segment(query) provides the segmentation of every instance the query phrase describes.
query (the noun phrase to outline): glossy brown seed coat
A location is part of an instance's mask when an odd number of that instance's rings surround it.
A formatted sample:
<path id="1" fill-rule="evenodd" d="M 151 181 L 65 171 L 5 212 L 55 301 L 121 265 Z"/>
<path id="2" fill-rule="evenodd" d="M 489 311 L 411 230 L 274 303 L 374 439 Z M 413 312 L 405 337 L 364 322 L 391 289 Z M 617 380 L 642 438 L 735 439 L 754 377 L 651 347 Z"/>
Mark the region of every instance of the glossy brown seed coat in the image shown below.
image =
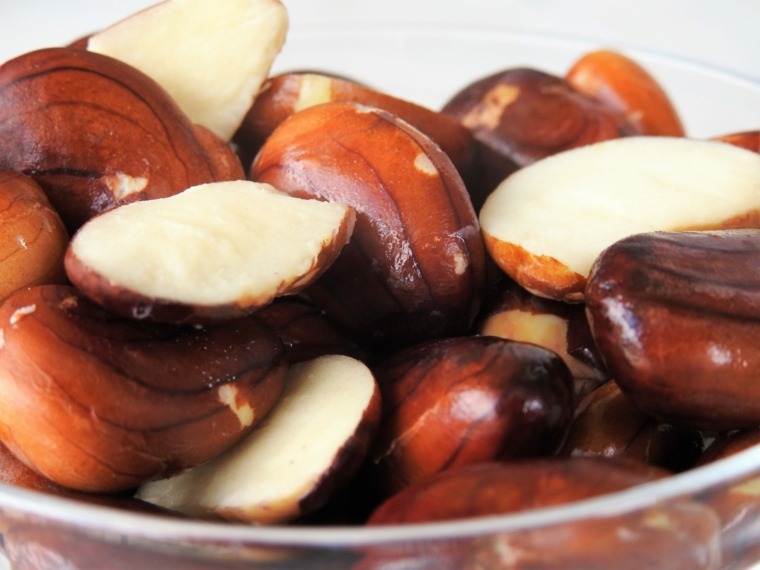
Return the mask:
<path id="1" fill-rule="evenodd" d="M 0 439 L 25 463 L 61 486 L 84 491 L 111 491 L 131 488 L 148 479 L 206 461 L 232 445 L 259 422 L 276 401 L 282 389 L 286 368 L 282 344 L 269 327 L 254 319 L 242 320 L 224 327 L 200 329 L 153 325 L 118 318 L 93 304 L 71 287 L 50 285 L 33 288 L 11 296 L 0 310 L 0 330 L 3 340 L 0 357 Z"/>
<path id="2" fill-rule="evenodd" d="M 393 343 L 406 343 L 427 338 L 464 333 L 470 327 L 484 296 L 486 255 L 475 214 L 461 178 L 448 157 L 431 139 L 386 111 L 349 103 L 329 103 L 301 111 L 283 122 L 267 141 L 252 166 L 251 177 L 293 195 L 342 203 L 353 207 L 357 215 L 352 239 L 320 280 L 304 292 L 342 324 L 374 338 Z"/>
<path id="3" fill-rule="evenodd" d="M 572 378 L 564 362 L 553 352 L 538 346 L 492 337 L 474 336 L 447 339 L 415 346 L 396 354 L 375 370 L 383 400 L 383 419 L 371 457 L 377 487 L 386 493 L 393 492 L 455 466 L 506 458 L 543 455 L 553 452 L 564 435 L 572 417 L 574 405 Z"/>
<path id="4" fill-rule="evenodd" d="M 701 432 L 668 424 L 656 420 L 639 409 L 620 389 L 616 382 L 609 381 L 596 389 L 580 402 L 566 439 L 559 455 L 581 456 L 626 457 L 658 466 L 671 471 L 681 471 L 692 467 L 703 451 L 705 439 Z"/>
<path id="5" fill-rule="evenodd" d="M 725 142 L 760 154 L 760 129 L 758 130 L 753 130 L 726 134 L 714 137 L 714 140 Z"/>
<path id="6" fill-rule="evenodd" d="M 258 310 L 256 316 L 273 327 L 277 331 L 285 346 L 287 360 L 292 364 L 331 354 L 342 354 L 366 361 L 368 350 L 351 334 L 338 325 L 317 308 L 307 301 L 293 296 L 276 298 L 271 304 Z"/>
<path id="7" fill-rule="evenodd" d="M 519 166 L 524 166 L 545 157 L 567 149 L 631 134 L 641 134 L 624 117 L 573 89 L 560 77 L 533 68 L 513 68 L 490 75 L 467 86 L 449 100 L 443 108 L 443 112 L 452 115 L 473 132 L 474 136 L 499 155 Z"/>
<path id="8" fill-rule="evenodd" d="M 452 117 L 374 89 L 345 78 L 315 73 L 304 73 L 290 72 L 271 77 L 263 86 L 233 139 L 237 145 L 244 165 L 250 165 L 256 153 L 279 124 L 292 114 L 309 106 L 331 102 L 351 102 L 383 109 L 406 121 L 433 139 L 444 151 L 463 175 L 470 170 L 474 150 L 471 133 Z"/>
<path id="9" fill-rule="evenodd" d="M 685 130 L 675 106 L 662 86 L 654 76 L 637 61 L 619 51 L 602 49 L 588 52 L 579 58 L 566 73 L 565 79 L 574 89 L 598 101 L 607 107 L 623 114 L 642 134 L 664 136 L 685 136 Z"/>
<path id="10" fill-rule="evenodd" d="M 28 177 L 14 171 L 0 171 L 0 301 L 20 288 L 47 283 L 66 283 L 63 261 L 69 237 L 61 219 L 38 184 Z"/>
<path id="11" fill-rule="evenodd" d="M 49 48 L 23 54 L 0 66 L 0 166 L 28 174 L 41 185 L 71 233 L 92 216 L 122 203 L 171 195 L 194 185 L 213 181 L 219 177 L 243 177 L 242 169 L 231 149 L 221 144 L 211 144 L 209 133 L 198 131 L 161 87 L 139 71 L 114 59 L 80 49 Z"/>
<path id="12" fill-rule="evenodd" d="M 659 479 L 667 475 L 665 471 L 636 462 L 596 458 L 550 458 L 546 459 L 529 459 L 504 462 L 491 462 L 465 466 L 443 472 L 429 480 L 410 487 L 398 493 L 379 506 L 370 517 L 368 524 L 375 525 L 430 522 L 518 512 L 567 503 L 621 490 L 632 486 Z"/>
<path id="13" fill-rule="evenodd" d="M 593 339 L 583 305 L 552 300 L 534 295 L 512 281 L 505 278 L 492 304 L 478 326 L 479 334 L 494 336 L 525 342 L 530 342 L 552 350 L 562 357 L 573 375 L 577 401 L 607 380 L 609 376 Z"/>
<path id="14" fill-rule="evenodd" d="M 569 569 L 602 570 L 621 567 L 655 568 L 667 559 L 668 568 L 683 570 L 709 569 L 717 567 L 720 559 L 717 519 L 711 509 L 694 501 L 685 500 L 623 512 L 587 506 L 584 512 L 598 514 L 555 524 L 524 528 L 517 532 L 493 532 L 481 540 L 441 540 L 416 549 L 414 544 L 388 545 L 370 551 L 357 570 L 377 570 L 393 567 L 397 560 L 408 560 L 410 551 L 429 568 L 490 568 L 565 570 Z M 668 473 L 638 462 L 596 458 L 526 460 L 471 465 L 447 471 L 430 480 L 402 491 L 377 508 L 369 520 L 370 525 L 425 523 L 516 513 L 566 504 L 624 490 L 664 478 Z M 487 518 L 478 523 L 492 524 Z"/>
<path id="15" fill-rule="evenodd" d="M 601 254 L 593 267 L 586 292 L 586 305 L 595 338 L 613 376 L 636 405 L 662 421 L 708 430 L 725 430 L 760 425 L 760 317 L 760 230 L 727 230 L 699 232 L 661 232 L 634 235 L 618 242 Z"/>

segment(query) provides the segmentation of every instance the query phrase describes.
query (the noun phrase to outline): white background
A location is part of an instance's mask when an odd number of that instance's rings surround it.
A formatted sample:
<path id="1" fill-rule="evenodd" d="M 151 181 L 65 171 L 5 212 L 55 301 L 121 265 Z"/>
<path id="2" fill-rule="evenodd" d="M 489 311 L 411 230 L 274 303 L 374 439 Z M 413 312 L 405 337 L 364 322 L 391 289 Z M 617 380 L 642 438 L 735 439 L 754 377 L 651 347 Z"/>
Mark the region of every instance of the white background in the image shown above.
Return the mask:
<path id="1" fill-rule="evenodd" d="M 371 60 L 358 44 L 364 42 L 360 33 L 355 42 L 336 36 L 325 52 L 297 38 L 321 30 L 371 29 L 391 25 L 424 30 L 440 30 L 439 37 L 451 28 L 466 29 L 473 34 L 527 32 L 592 46 L 645 50 L 647 58 L 656 60 L 650 70 L 667 85 L 689 128 L 689 135 L 707 136 L 760 128 L 760 0 L 284 0 L 291 18 L 290 36 L 276 67 L 321 67 L 328 71 L 349 71 L 352 75 L 398 95 L 435 107 L 466 79 L 493 68 L 496 54 L 448 45 L 443 59 L 430 50 L 390 41 L 387 54 L 378 54 L 375 45 Z M 153 3 L 149 0 L 0 0 L 0 62 L 34 48 L 65 44 Z M 675 56 L 692 68 L 675 72 L 667 65 L 661 69 L 656 58 L 662 55 Z M 544 64 L 547 55 L 538 53 L 532 61 L 529 45 L 521 64 Z M 558 71 L 573 59 L 568 51 L 567 58 L 549 61 Z M 702 76 L 692 77 L 693 64 L 703 67 Z M 509 53 L 504 53 L 504 67 L 512 63 Z M 715 77 L 703 76 L 715 72 Z"/>
<path id="2" fill-rule="evenodd" d="M 605 42 L 631 45 L 677 56 L 744 75 L 760 81 L 760 2 L 756 0 L 464 0 L 456 1 L 434 0 L 284 0 L 289 10 L 294 31 L 317 24 L 357 22 L 414 22 L 422 25 L 449 24 L 500 29 L 547 32 L 571 37 L 592 38 Z M 147 0 L 0 0 L 0 60 L 5 59 L 32 48 L 65 43 L 77 36 L 97 29 L 114 20 L 154 2 Z"/>

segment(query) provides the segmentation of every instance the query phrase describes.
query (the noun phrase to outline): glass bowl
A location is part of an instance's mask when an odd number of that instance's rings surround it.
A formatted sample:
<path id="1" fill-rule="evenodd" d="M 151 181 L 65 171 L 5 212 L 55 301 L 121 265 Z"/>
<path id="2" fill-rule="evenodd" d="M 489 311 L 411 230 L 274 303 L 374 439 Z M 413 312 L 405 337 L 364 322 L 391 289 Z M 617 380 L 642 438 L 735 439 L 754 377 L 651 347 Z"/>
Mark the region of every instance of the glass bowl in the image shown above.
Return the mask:
<path id="1" fill-rule="evenodd" d="M 0 485 L 0 524 L 6 553 L 16 568 L 43 568 L 300 569 L 377 569 L 604 568 L 749 568 L 760 559 L 760 447 L 754 447 L 721 461 L 658 481 L 599 498 L 519 514 L 431 524 L 369 528 L 343 526 L 265 527 L 189 520 L 137 513 Z M 593 41 L 503 30 L 375 25 L 300 30 L 291 35 L 273 71 L 318 69 L 349 76 L 401 97 L 436 108 L 468 82 L 498 70 L 520 65 L 561 73 L 583 52 L 600 46 Z M 623 49 L 643 64 L 660 80 L 673 99 L 691 136 L 708 137 L 760 127 L 760 85 L 725 72 L 627 46 L 613 46 Z"/>

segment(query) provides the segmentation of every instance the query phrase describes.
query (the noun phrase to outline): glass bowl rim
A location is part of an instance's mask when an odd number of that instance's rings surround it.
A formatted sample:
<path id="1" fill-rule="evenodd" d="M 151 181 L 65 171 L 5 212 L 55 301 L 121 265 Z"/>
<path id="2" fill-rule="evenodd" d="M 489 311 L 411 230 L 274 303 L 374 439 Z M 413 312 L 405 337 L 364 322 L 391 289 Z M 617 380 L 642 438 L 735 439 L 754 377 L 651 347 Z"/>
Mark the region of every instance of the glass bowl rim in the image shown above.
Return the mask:
<path id="1" fill-rule="evenodd" d="M 521 512 L 439 522 L 375 526 L 353 525 L 300 526 L 296 525 L 260 526 L 242 523 L 208 521 L 140 513 L 21 488 L 0 483 L 0 512 L 11 510 L 68 525 L 84 530 L 94 530 L 154 541 L 233 542 L 251 545 L 342 548 L 434 540 L 448 540 L 538 529 L 587 520 L 626 515 L 665 505 L 673 501 L 698 502 L 700 494 L 725 491 L 751 477 L 760 478 L 760 443 L 726 458 L 654 481 L 613 493 L 556 506 L 539 508 Z"/>
<path id="2" fill-rule="evenodd" d="M 320 548 L 366 547 L 394 543 L 459 539 L 536 529 L 597 518 L 629 514 L 677 500 L 697 500 L 700 493 L 717 492 L 750 477 L 760 477 L 760 443 L 724 459 L 658 480 L 614 493 L 557 506 L 540 508 L 522 512 L 440 522 L 381 526 L 299 526 L 293 525 L 267 526 L 177 518 L 151 514 L 144 514 L 21 488 L 0 483 L 0 512 L 12 511 L 71 526 L 84 531 L 106 532 L 163 543 L 170 541 L 180 544 L 192 541 L 197 544 L 234 542 L 245 545 Z M 339 34 L 366 38 L 368 34 L 386 36 L 390 33 L 412 34 L 419 37 L 445 35 L 491 42 L 516 40 L 554 44 L 559 47 L 581 50 L 594 46 L 623 49 L 633 55 L 700 73 L 708 73 L 722 79 L 760 92 L 760 82 L 722 68 L 652 50 L 629 43 L 603 41 L 590 37 L 537 32 L 502 27 L 402 24 L 344 22 L 339 25 L 304 26 L 292 32 L 292 37 L 299 41 Z"/>
<path id="3" fill-rule="evenodd" d="M 518 41 L 577 51 L 591 49 L 618 49 L 635 57 L 642 56 L 650 60 L 702 74 L 706 73 L 760 92 L 760 80 L 707 62 L 680 55 L 675 55 L 630 41 L 608 40 L 579 34 L 525 30 L 515 27 L 476 24 L 456 25 L 443 23 L 383 22 L 344 21 L 340 23 L 326 24 L 304 24 L 290 31 L 283 50 L 288 50 L 289 43 L 311 40 L 332 40 L 337 35 L 365 40 L 374 36 L 396 39 L 400 37 L 420 39 L 435 37 L 458 38 L 485 43 L 500 42 L 508 43 Z"/>

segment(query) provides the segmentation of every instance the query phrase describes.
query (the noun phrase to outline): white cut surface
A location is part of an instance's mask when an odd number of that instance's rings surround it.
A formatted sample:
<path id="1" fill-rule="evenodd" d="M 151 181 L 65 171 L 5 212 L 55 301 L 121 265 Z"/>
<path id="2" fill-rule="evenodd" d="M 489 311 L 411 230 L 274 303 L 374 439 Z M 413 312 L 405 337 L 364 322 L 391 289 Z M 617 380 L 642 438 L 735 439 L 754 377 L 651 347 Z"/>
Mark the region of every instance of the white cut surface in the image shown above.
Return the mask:
<path id="1" fill-rule="evenodd" d="M 292 366 L 280 401 L 260 425 L 233 448 L 208 463 L 187 470 L 176 476 L 143 484 L 137 492 L 138 498 L 163 507 L 195 516 L 213 515 L 265 524 L 287 521 L 300 514 L 298 502 L 312 491 L 331 470 L 341 448 L 354 437 L 374 396 L 376 384 L 372 372 L 360 361 L 343 355 L 328 355 Z"/>
<path id="2" fill-rule="evenodd" d="M 225 140 L 229 140 L 237 129 L 268 74 L 285 41 L 289 24 L 287 9 L 279 0 L 167 0 L 131 16 L 93 35 L 88 42 L 87 50 L 110 56 L 132 65 L 162 85 L 192 121 L 205 126 Z"/>
<path id="3" fill-rule="evenodd" d="M 617 240 L 639 232 L 668 230 L 720 228 L 727 221 L 753 213 L 755 218 L 760 205 L 760 155 L 725 143 L 681 138 L 640 136 L 616 139 L 571 150 L 546 158 L 520 170 L 503 181 L 487 199 L 480 213 L 481 229 L 500 241 L 520 246 L 533 255 L 553 257 L 579 275 L 587 275 L 598 254 Z"/>
<path id="4" fill-rule="evenodd" d="M 246 181 L 228 181 L 195 186 L 170 197 L 126 204 L 91 219 L 74 235 L 70 247 L 75 257 L 111 283 L 150 298 L 204 306 L 214 306 L 232 303 L 242 306 L 261 304 L 309 281 L 325 261 L 320 258 L 326 248 L 341 249 L 350 236 L 354 221 L 353 209 L 341 204 L 296 198 L 276 190 L 268 184 Z"/>
<path id="5" fill-rule="evenodd" d="M 483 321 L 479 333 L 486 336 L 496 336 L 512 340 L 526 342 L 545 347 L 558 354 L 565 362 L 575 378 L 593 378 L 599 375 L 589 365 L 568 353 L 568 320 L 557 315 L 536 313 L 532 311 L 516 309 L 498 311 L 491 315 Z"/>
<path id="6" fill-rule="evenodd" d="M 293 111 L 297 112 L 316 105 L 324 103 L 328 103 L 332 101 L 332 90 L 333 78 L 325 75 L 306 73 L 301 76 L 297 98 L 293 106 Z"/>
<path id="7" fill-rule="evenodd" d="M 526 310 L 513 309 L 498 312 L 488 317 L 481 327 L 480 334 L 487 336 L 499 336 L 508 339 L 536 344 L 550 349 L 560 354 L 565 354 L 567 350 L 567 341 L 568 321 L 556 315 L 550 314 L 540 314 Z"/>

